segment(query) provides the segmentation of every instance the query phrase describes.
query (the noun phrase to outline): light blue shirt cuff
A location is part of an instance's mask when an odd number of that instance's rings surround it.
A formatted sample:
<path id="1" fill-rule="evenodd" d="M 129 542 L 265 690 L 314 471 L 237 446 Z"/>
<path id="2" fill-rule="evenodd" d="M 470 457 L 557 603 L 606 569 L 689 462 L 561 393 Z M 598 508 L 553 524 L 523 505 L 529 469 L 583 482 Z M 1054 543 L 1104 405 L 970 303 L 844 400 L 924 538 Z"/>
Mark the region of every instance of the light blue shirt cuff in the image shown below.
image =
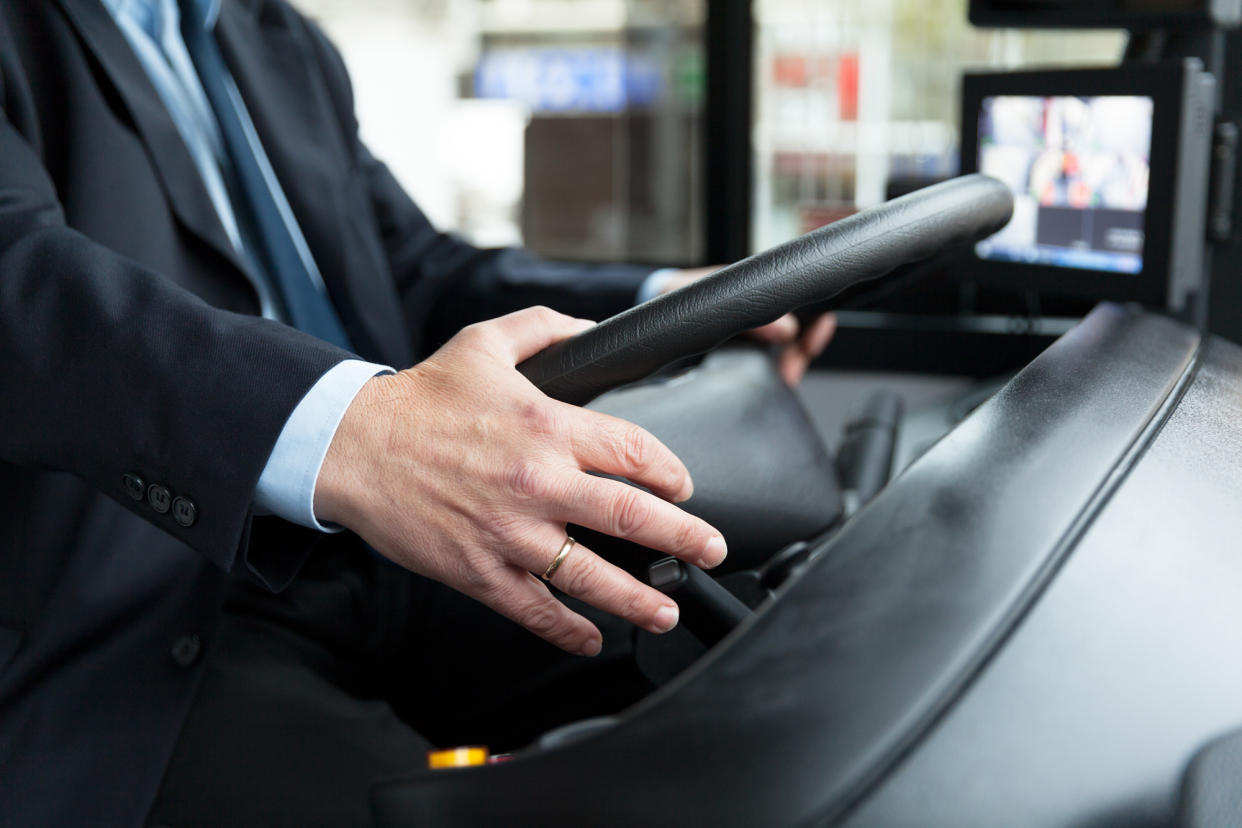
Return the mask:
<path id="1" fill-rule="evenodd" d="M 291 413 L 278 438 L 256 487 L 254 503 L 257 508 L 294 523 L 324 532 L 340 532 L 340 527 L 322 524 L 316 518 L 313 507 L 315 487 L 321 466 L 341 420 L 352 401 L 366 382 L 378 374 L 395 373 L 392 368 L 359 360 L 345 360 L 327 371 L 312 387 Z"/>
<path id="2" fill-rule="evenodd" d="M 661 294 L 671 280 L 680 272 L 678 268 L 664 268 L 653 272 L 647 276 L 641 285 L 637 295 L 636 304 L 641 304 Z"/>

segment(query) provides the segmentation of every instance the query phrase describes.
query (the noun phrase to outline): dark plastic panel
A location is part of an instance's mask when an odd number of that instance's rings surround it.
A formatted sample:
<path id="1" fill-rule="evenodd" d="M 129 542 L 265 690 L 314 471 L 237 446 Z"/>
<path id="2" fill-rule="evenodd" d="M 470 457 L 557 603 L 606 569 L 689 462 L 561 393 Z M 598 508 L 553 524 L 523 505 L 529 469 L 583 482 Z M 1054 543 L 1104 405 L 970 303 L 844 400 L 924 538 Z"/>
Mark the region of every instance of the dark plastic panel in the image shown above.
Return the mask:
<path id="1" fill-rule="evenodd" d="M 1194 382 L 1155 441 L 1091 527 L 1058 578 L 1002 652 L 932 735 L 850 821 L 852 826 L 1022 826 L 1109 825 L 1148 826 L 1176 824 L 1179 782 L 1189 757 L 1208 740 L 1242 723 L 1242 434 L 1242 350 L 1214 339 Z M 1150 347 L 1163 347 L 1167 339 L 1159 336 Z"/>
<path id="2" fill-rule="evenodd" d="M 623 716 L 618 726 L 571 746 L 480 769 L 419 774 L 378 788 L 372 800 L 380 824 L 635 825 L 796 825 L 829 821 L 860 800 L 952 705 L 1026 612 L 1129 466 L 1189 378 L 1198 345 L 1198 335 L 1174 323 L 1105 306 L 1051 348 L 878 496 L 801 576 L 687 673 Z"/>
<path id="3" fill-rule="evenodd" d="M 1182 828 L 1235 828 L 1242 823 L 1242 748 L 1242 730 L 1237 730 L 1213 740 L 1195 755 L 1184 778 L 1181 793 L 1178 825 Z"/>

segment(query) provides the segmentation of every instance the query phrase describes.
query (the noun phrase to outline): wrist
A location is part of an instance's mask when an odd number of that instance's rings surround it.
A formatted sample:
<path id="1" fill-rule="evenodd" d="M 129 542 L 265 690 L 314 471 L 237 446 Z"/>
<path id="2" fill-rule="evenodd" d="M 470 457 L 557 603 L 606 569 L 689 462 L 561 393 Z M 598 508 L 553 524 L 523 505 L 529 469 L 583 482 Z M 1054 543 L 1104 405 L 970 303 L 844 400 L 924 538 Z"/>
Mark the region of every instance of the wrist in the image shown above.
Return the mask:
<path id="1" fill-rule="evenodd" d="M 371 466 L 375 452 L 371 447 L 386 439 L 381 430 L 389 420 L 382 414 L 405 381 L 403 374 L 374 376 L 364 384 L 350 404 L 342 418 L 322 463 L 314 488 L 314 514 L 319 521 L 355 529 L 365 508 L 370 488 L 366 481 L 374 479 Z"/>

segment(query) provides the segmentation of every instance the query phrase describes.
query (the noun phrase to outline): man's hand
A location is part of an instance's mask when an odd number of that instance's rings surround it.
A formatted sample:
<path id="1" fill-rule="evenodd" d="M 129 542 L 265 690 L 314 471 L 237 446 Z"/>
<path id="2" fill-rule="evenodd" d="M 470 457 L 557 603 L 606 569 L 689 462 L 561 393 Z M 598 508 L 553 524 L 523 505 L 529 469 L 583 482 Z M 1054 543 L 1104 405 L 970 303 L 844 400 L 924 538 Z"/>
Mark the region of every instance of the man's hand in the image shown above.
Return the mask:
<path id="1" fill-rule="evenodd" d="M 779 371 L 786 384 L 792 387 L 798 385 L 813 361 L 820 355 L 830 342 L 836 330 L 837 321 L 834 314 L 824 314 L 804 329 L 794 314 L 787 314 L 773 322 L 751 331 L 749 335 L 756 339 L 781 345 Z M 716 267 L 684 269 L 668 280 L 661 292 L 666 293 L 693 282 L 716 271 Z"/>
<path id="2" fill-rule="evenodd" d="M 567 522 L 631 540 L 698 565 L 714 568 L 726 555 L 725 541 L 711 526 L 671 505 L 689 498 L 693 489 L 688 471 L 669 449 L 634 424 L 546 398 L 514 366 L 555 342 L 586 330 L 592 324 L 539 307 L 466 328 L 427 360 L 402 373 L 371 379 L 348 408 L 321 468 L 315 492 L 316 516 L 352 529 L 384 555 L 404 567 L 440 581 L 480 601 L 569 652 L 598 654 L 602 637 L 595 626 L 554 598 L 535 573 L 544 573 L 565 542 Z M 675 603 L 580 545 L 573 548 L 551 580 L 564 592 L 654 632 L 667 632 L 679 619 Z M 625 477 L 649 491 L 592 475 L 590 471 Z"/>

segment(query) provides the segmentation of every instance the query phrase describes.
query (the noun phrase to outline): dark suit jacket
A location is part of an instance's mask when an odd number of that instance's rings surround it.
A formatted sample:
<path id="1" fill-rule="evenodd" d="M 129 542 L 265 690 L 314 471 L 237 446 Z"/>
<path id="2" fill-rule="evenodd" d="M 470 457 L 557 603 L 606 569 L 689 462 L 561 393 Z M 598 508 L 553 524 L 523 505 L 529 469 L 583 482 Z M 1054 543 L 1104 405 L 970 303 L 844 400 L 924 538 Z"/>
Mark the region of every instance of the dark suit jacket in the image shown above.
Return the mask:
<path id="1" fill-rule="evenodd" d="M 0 17 L 0 825 L 138 824 L 148 811 L 211 644 L 226 578 L 247 576 L 277 590 L 294 578 L 312 537 L 274 519 L 252 519 L 250 496 L 272 445 L 290 411 L 322 372 L 349 354 L 285 326 L 256 317 L 258 302 L 174 126 L 141 67 L 99 0 L 3 0 Z M 254 121 L 359 355 L 402 367 L 466 322 L 541 301 L 582 316 L 603 316 L 629 305 L 646 270 L 626 267 L 583 269 L 539 262 L 516 251 L 481 251 L 435 230 L 358 140 L 346 70 L 322 34 L 280 0 L 238 0 L 225 3 L 217 34 Z M 198 518 L 188 528 L 152 507 L 132 478 L 194 501 Z"/>

